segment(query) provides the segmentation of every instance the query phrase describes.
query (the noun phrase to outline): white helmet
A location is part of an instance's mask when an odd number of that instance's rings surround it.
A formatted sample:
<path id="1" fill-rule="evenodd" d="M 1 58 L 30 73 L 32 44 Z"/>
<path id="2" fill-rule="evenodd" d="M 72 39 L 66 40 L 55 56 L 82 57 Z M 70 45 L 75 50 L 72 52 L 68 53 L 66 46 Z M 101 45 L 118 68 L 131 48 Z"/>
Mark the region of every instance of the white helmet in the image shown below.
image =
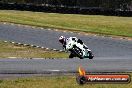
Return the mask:
<path id="1" fill-rule="evenodd" d="M 63 44 L 64 44 L 65 40 L 65 37 L 64 36 L 60 36 L 59 38 L 59 42 Z"/>

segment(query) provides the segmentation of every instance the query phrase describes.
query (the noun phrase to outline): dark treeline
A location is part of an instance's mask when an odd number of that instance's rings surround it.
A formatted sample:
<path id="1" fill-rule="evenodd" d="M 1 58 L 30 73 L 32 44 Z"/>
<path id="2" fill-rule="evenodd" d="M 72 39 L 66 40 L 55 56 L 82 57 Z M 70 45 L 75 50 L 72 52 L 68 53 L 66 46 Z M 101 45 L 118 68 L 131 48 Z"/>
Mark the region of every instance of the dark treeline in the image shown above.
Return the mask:
<path id="1" fill-rule="evenodd" d="M 67 13 L 76 13 L 89 14 L 93 14 L 110 15 L 121 15 L 125 14 L 129 16 L 132 16 L 132 0 L 0 0 L 0 9 L 12 9 L 10 8 L 14 9 L 23 10 L 42 11 L 56 12 Z"/>
<path id="2" fill-rule="evenodd" d="M 87 7 L 101 7 L 108 8 L 117 9 L 121 9 L 125 10 L 125 9 L 129 10 L 131 9 L 132 1 L 132 0 L 0 0 L 0 2 L 9 3 L 17 3 L 21 4 L 19 3 L 23 4 L 27 3 L 34 4 L 43 5 L 41 4 L 46 5 L 50 5 L 59 6 L 63 6 L 67 7 L 72 6 Z"/>

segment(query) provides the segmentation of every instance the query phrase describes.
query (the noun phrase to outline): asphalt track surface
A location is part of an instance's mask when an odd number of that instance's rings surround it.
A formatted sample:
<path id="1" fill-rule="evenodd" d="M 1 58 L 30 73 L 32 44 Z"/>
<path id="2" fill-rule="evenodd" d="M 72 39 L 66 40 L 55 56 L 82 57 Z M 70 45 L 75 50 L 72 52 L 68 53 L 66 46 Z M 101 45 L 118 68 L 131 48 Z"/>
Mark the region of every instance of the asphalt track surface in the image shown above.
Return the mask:
<path id="1" fill-rule="evenodd" d="M 20 59 L 0 59 L 0 73 L 4 73 L 2 74 L 9 73 L 32 73 L 36 74 L 35 73 L 39 74 L 56 72 L 66 72 L 64 73 L 71 72 L 76 72 L 79 66 L 81 66 L 89 72 L 125 72 L 132 71 L 132 41 L 125 40 L 121 39 L 115 39 L 108 37 L 96 36 L 92 35 L 76 34 L 78 33 L 65 32 L 52 30 L 36 28 L 20 26 L 12 25 L 8 24 L 4 24 L 0 23 L 0 40 L 12 41 L 21 43 L 26 44 L 31 44 L 39 46 L 48 48 L 57 49 L 61 50 L 62 48 L 58 41 L 58 37 L 62 35 L 68 37 L 73 36 L 82 39 L 86 45 L 90 46 L 89 47 L 93 52 L 95 56 L 93 60 L 86 59 L 82 60 L 78 59 L 79 58 L 69 59 L 24 59 L 18 58 Z"/>

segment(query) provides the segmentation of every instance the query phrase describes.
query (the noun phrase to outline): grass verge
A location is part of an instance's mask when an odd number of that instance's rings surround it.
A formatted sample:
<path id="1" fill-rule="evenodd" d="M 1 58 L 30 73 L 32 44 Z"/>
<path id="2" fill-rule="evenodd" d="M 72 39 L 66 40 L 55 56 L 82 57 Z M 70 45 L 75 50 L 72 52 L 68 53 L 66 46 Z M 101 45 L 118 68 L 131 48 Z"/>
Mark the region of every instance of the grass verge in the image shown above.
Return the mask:
<path id="1" fill-rule="evenodd" d="M 29 46 L 25 46 L 27 47 L 20 45 L 22 46 L 18 45 L 20 46 L 13 44 L 9 43 L 5 43 L 1 41 L 0 42 L 0 58 L 14 57 L 27 58 L 67 58 L 68 56 L 68 54 L 63 52 L 59 52 L 47 50 L 39 48 L 34 48 Z"/>
<path id="2" fill-rule="evenodd" d="M 22 11 L 4 10 L 0 10 L 0 21 L 3 22 L 11 22 L 21 24 L 31 25 L 36 26 L 46 27 L 55 28 L 64 29 L 73 31 L 77 31 L 88 32 L 101 34 L 110 35 L 123 36 L 128 37 L 132 37 L 132 17 L 121 17 L 109 16 L 91 15 L 85 15 L 67 14 L 49 13 L 36 12 Z"/>
<path id="3" fill-rule="evenodd" d="M 10 79 L 0 80 L 0 88 L 132 88 L 132 82 L 128 84 L 87 84 L 83 85 L 83 86 L 76 83 L 76 77 L 74 76 L 57 76 L 55 77 L 36 77 L 20 78 Z"/>

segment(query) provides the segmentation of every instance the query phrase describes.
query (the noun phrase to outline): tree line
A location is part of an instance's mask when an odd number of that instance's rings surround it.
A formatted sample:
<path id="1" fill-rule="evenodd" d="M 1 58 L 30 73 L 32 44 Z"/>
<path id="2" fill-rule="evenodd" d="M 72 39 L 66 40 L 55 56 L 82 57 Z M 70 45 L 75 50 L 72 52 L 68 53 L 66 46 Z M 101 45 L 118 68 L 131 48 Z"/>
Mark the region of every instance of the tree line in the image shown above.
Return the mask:
<path id="1" fill-rule="evenodd" d="M 86 7 L 84 8 L 89 7 L 101 7 L 105 8 L 118 9 L 126 10 L 130 10 L 131 7 L 132 9 L 132 0 L 0 0 L 0 2 L 5 3 L 14 3 L 25 4 L 25 3 L 37 5 L 49 5 L 56 6 L 71 7 Z"/>

